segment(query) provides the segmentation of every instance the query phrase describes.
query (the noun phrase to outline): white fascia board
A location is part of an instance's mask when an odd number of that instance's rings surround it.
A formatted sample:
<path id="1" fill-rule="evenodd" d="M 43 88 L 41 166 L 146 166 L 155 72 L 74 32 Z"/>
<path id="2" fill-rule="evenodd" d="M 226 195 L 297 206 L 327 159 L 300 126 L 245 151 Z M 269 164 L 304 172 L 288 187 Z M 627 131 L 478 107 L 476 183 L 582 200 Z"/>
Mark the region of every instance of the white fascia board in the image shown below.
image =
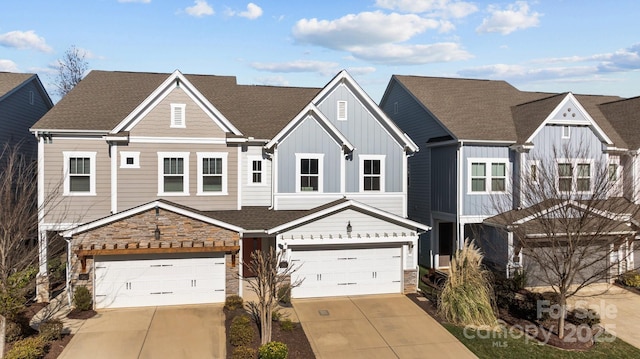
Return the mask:
<path id="1" fill-rule="evenodd" d="M 184 76 L 179 70 L 176 70 L 140 104 L 115 127 L 111 132 L 113 134 L 124 130 L 129 131 L 149 112 L 173 90 L 177 87 L 176 79 L 180 82 L 185 91 L 192 100 L 225 132 L 230 131 L 237 135 L 243 135 L 235 126 L 202 95 Z"/>
<path id="2" fill-rule="evenodd" d="M 335 138 L 340 145 L 347 148 L 350 152 L 356 148 L 348 140 L 324 115 L 313 103 L 310 103 L 291 121 L 270 141 L 265 146 L 266 149 L 270 149 L 278 143 L 282 141 L 299 125 L 304 121 L 309 114 L 318 120 L 319 120 L 320 124 L 328 130 L 329 135 Z"/>
<path id="3" fill-rule="evenodd" d="M 357 93 L 356 98 L 359 98 L 363 100 L 369 108 L 375 111 L 374 117 L 383 122 L 384 127 L 385 127 L 393 133 L 393 137 L 401 144 L 403 148 L 407 148 L 413 152 L 417 152 L 419 148 L 407 135 L 403 133 L 397 125 L 390 119 L 353 78 L 346 70 L 341 70 L 315 97 L 312 101 L 316 105 L 323 101 L 341 82 L 347 83 L 349 87 Z"/>
<path id="4" fill-rule="evenodd" d="M 398 222 L 410 227 L 421 229 L 425 231 L 430 231 L 431 227 L 396 215 L 356 201 L 350 200 L 335 205 L 335 206 L 322 210 L 281 225 L 267 230 L 267 234 L 275 234 L 287 229 L 313 220 L 351 207 L 357 208 L 362 210 L 393 221 Z"/>
<path id="5" fill-rule="evenodd" d="M 587 124 L 595 130 L 597 136 L 599 137 L 609 145 L 614 144 L 611 140 L 601 128 L 597 124 L 572 93 L 568 93 L 562 101 L 551 112 L 540 125 L 524 143 L 531 143 L 533 139 L 548 123 L 555 123 L 559 121 L 553 121 L 553 117 L 570 101 L 574 103 L 578 111 L 587 119 L 588 123 L 580 122 L 575 122 L 561 121 L 562 123 L 571 124 L 580 124 L 584 125 Z"/>
<path id="6" fill-rule="evenodd" d="M 159 201 L 154 201 L 118 213 L 113 215 L 102 218 L 76 227 L 65 231 L 60 234 L 64 237 L 71 237 L 76 234 L 90 230 L 97 227 L 106 225 L 123 219 L 130 216 L 150 210 L 156 207 L 182 215 L 191 218 L 210 224 L 241 233 L 245 230 L 243 228 L 236 226 L 181 208 Z"/>

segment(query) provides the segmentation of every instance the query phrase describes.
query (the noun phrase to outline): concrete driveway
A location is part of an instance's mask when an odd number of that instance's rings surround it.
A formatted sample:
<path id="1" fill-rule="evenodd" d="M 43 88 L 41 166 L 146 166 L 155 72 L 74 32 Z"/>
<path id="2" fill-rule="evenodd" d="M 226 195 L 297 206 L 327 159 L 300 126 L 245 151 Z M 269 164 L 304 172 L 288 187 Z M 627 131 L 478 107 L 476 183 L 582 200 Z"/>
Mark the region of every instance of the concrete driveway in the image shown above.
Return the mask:
<path id="1" fill-rule="evenodd" d="M 374 359 L 393 358 L 475 358 L 475 355 L 471 352 L 443 327 L 405 296 L 401 295 L 379 295 L 316 299 L 303 299 L 294 301 L 293 306 L 317 358 L 321 359 L 358 358 Z"/>
<path id="2" fill-rule="evenodd" d="M 85 358 L 98 359 L 117 358 L 121 359 L 134 358 L 226 358 L 226 349 L 223 304 L 209 305 L 179 306 L 108 310 L 101 311 L 83 324 L 59 357 L 65 359 Z"/>
<path id="3" fill-rule="evenodd" d="M 640 306 L 640 295 L 619 287 L 607 284 L 595 284 L 581 290 L 576 297 L 570 299 L 569 304 L 574 304 L 581 307 L 586 307 L 584 302 L 588 303 L 588 308 L 592 307 L 598 311 L 601 317 L 601 323 L 607 330 L 626 342 L 640 349 Z M 580 301 L 584 303 L 575 303 Z"/>

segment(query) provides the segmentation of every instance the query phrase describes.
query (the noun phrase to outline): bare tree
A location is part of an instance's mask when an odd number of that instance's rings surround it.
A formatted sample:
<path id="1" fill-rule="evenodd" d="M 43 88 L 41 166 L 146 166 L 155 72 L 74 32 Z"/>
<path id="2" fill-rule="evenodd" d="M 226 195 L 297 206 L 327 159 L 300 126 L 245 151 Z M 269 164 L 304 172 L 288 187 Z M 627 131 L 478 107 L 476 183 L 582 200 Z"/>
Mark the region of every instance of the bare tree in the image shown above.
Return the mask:
<path id="1" fill-rule="evenodd" d="M 516 258 L 522 251 L 524 269 L 528 280 L 534 280 L 536 285 L 550 286 L 556 296 L 560 311 L 558 318 L 558 337 L 563 338 L 564 334 L 567 299 L 573 296 L 590 284 L 605 281 L 618 273 L 618 266 L 623 270 L 627 254 L 636 232 L 630 220 L 637 214 L 638 206 L 622 197 L 620 171 L 616 163 L 608 162 L 609 157 L 600 153 L 596 154 L 585 145 L 556 148 L 542 156 L 530 156 L 526 164 L 521 167 L 520 181 L 512 186 L 513 190 L 509 195 L 494 198 L 495 210 L 502 213 L 485 221 L 485 223 L 502 226 L 513 238 Z M 616 261 L 610 260 L 614 253 L 621 253 Z"/>
<path id="2" fill-rule="evenodd" d="M 251 261 L 245 263 L 251 272 L 255 273 L 256 279 L 248 281 L 249 289 L 255 293 L 258 298 L 258 302 L 249 302 L 248 305 L 258 317 L 261 337 L 261 344 L 265 344 L 271 341 L 272 327 L 272 313 L 277 307 L 279 302 L 285 296 L 291 294 L 286 291 L 287 285 L 289 291 L 302 283 L 302 279 L 291 282 L 291 277 L 299 268 L 283 261 L 283 252 L 276 253 L 275 247 L 267 251 L 254 251 L 251 255 Z M 284 287 L 286 290 L 279 290 Z"/>
<path id="3" fill-rule="evenodd" d="M 81 81 L 88 69 L 88 63 L 86 60 L 86 54 L 83 50 L 79 49 L 75 46 L 72 46 L 65 51 L 63 58 L 58 60 L 57 65 L 57 75 L 55 80 L 55 84 L 57 88 L 57 93 L 60 97 L 64 97 L 69 92 Z"/>

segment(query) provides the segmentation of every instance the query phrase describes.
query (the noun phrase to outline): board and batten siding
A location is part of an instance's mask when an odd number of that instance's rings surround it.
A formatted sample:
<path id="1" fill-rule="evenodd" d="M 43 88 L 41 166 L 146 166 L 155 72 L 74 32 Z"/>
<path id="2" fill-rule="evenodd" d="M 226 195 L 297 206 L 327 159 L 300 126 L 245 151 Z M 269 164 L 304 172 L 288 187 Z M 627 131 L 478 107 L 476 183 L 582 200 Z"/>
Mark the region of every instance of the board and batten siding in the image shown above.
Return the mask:
<path id="1" fill-rule="evenodd" d="M 264 155 L 263 146 L 248 146 L 241 152 L 241 168 L 238 170 L 241 175 L 240 181 L 242 185 L 241 193 L 243 206 L 271 206 L 272 176 L 272 161 Z M 252 161 L 259 158 L 262 158 L 262 184 L 257 184 L 252 183 Z"/>
<path id="2" fill-rule="evenodd" d="M 344 83 L 337 86 L 323 101 L 319 103 L 318 107 L 329 120 L 354 146 L 353 156 L 346 162 L 345 171 L 345 192 L 360 192 L 360 155 L 385 155 L 385 192 L 402 192 L 403 170 L 402 160 L 405 155 L 402 146 L 394 139 L 373 114 Z M 337 120 L 337 101 L 347 101 L 347 115 L 346 120 Z"/>
<path id="3" fill-rule="evenodd" d="M 431 148 L 431 181 L 431 209 L 438 212 L 455 214 L 457 210 L 457 200 L 458 196 L 457 191 L 458 184 L 457 177 L 457 145 L 454 145 Z"/>
<path id="4" fill-rule="evenodd" d="M 25 84 L 16 91 L 12 93 L 0 102 L 0 145 L 8 144 L 9 146 L 19 145 L 21 153 L 31 158 L 36 158 L 37 154 L 37 139 L 29 132 L 29 128 L 43 116 L 50 108 L 47 102 L 42 97 L 34 79 Z M 30 99 L 31 93 L 33 93 L 33 104 L 31 104 Z"/>
<path id="5" fill-rule="evenodd" d="M 99 137 L 78 139 L 68 139 L 54 137 L 52 143 L 45 143 L 43 156 L 44 164 L 44 199 L 48 206 L 45 210 L 44 223 L 50 224 L 57 223 L 79 224 L 95 220 L 110 215 L 111 173 L 109 150 L 108 146 L 103 139 Z M 68 174 L 64 173 L 64 151 L 96 152 L 96 171 L 95 175 L 96 195 L 88 196 L 64 196 L 64 177 Z"/>
<path id="6" fill-rule="evenodd" d="M 581 158 L 588 159 L 592 159 L 599 163 L 607 160 L 606 154 L 602 152 L 602 143 L 589 127 L 583 126 L 570 126 L 570 135 L 568 139 L 562 138 L 562 132 L 563 126 L 549 125 L 545 125 L 540 131 L 532 140 L 534 147 L 526 156 L 527 160 L 551 158 L 555 155 L 564 157 L 567 153 L 575 158 L 579 154 Z"/>
<path id="7" fill-rule="evenodd" d="M 225 145 L 182 143 L 178 144 L 170 143 L 142 143 L 132 142 L 127 146 L 118 146 L 118 160 L 117 164 L 118 182 L 117 190 L 118 196 L 118 211 L 122 211 L 160 198 L 200 210 L 232 210 L 237 209 L 237 184 L 238 150 L 236 146 L 229 147 Z M 188 196 L 158 196 L 159 188 L 158 152 L 189 152 L 189 173 Z M 197 152 L 214 152 L 227 153 L 227 195 L 197 195 L 198 160 Z M 139 152 L 139 168 L 121 168 L 120 164 L 122 151 L 131 152 Z"/>
<path id="8" fill-rule="evenodd" d="M 315 154 L 323 154 L 323 165 L 322 172 L 324 193 L 340 193 L 340 179 L 342 174 L 340 172 L 342 151 L 341 147 L 320 125 L 314 117 L 308 116 L 287 136 L 278 145 L 277 161 L 278 179 L 278 193 L 296 193 L 296 153 Z"/>
<path id="9" fill-rule="evenodd" d="M 511 197 L 513 186 L 513 181 L 512 176 L 514 163 L 508 147 L 504 146 L 462 146 L 462 161 L 463 185 L 462 195 L 463 207 L 461 215 L 480 216 L 489 216 L 497 214 L 505 210 L 496 205 L 498 203 L 505 203 L 504 198 L 498 197 Z M 506 191 L 502 194 L 488 193 L 472 193 L 470 186 L 471 170 L 470 159 L 495 159 L 499 161 L 503 161 L 507 163 L 506 172 Z M 491 168 L 489 164 L 486 169 L 488 174 L 490 174 Z M 491 184 L 488 181 L 486 184 L 488 189 Z"/>
<path id="10" fill-rule="evenodd" d="M 158 137 L 184 137 L 215 138 L 224 139 L 226 135 L 224 131 L 188 96 L 181 88 L 176 88 L 163 99 L 131 129 L 130 136 Z M 185 128 L 177 127 L 171 127 L 171 104 L 185 104 Z"/>
<path id="11" fill-rule="evenodd" d="M 409 174 L 408 183 L 408 217 L 424 224 L 430 224 L 432 203 L 431 163 L 433 150 L 424 146 L 430 138 L 446 136 L 447 132 L 413 95 L 409 94 L 406 89 L 396 82 L 392 82 L 380 106 L 385 113 L 400 127 L 403 132 L 407 133 L 421 150 L 408 159 Z"/>

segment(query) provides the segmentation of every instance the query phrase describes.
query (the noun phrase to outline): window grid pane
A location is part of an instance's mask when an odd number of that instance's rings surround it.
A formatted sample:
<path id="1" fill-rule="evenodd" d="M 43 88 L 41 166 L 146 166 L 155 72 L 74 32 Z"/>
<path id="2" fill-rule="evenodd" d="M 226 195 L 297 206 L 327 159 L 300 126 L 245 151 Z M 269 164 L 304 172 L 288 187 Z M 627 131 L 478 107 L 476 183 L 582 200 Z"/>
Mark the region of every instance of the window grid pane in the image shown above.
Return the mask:
<path id="1" fill-rule="evenodd" d="M 381 175 L 381 160 L 364 160 L 363 162 L 364 170 L 364 179 L 363 177 L 364 182 L 363 186 L 365 191 L 381 191 L 380 179 Z"/>
<path id="2" fill-rule="evenodd" d="M 69 192 L 90 192 L 91 190 L 90 186 L 91 182 L 90 163 L 90 158 L 80 157 L 69 158 Z"/>
<path id="3" fill-rule="evenodd" d="M 258 160 L 254 160 L 253 162 L 252 160 L 252 183 L 262 183 L 262 161 Z"/>

